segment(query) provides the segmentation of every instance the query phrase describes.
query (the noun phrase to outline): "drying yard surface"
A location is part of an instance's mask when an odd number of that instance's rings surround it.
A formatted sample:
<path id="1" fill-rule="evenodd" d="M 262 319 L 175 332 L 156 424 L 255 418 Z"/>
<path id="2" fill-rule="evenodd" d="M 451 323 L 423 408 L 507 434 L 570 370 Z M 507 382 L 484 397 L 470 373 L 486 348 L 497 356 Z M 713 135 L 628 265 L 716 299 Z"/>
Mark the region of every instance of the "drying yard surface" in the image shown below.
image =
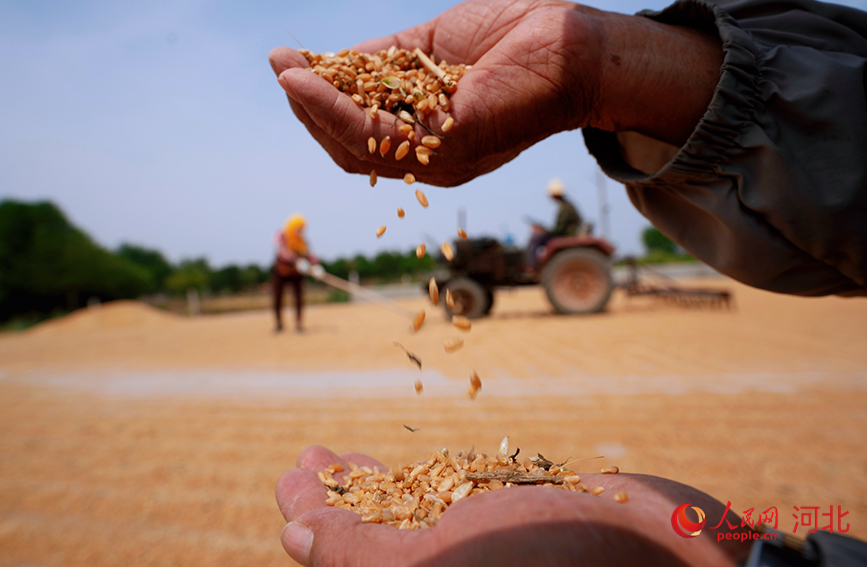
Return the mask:
<path id="1" fill-rule="evenodd" d="M 185 319 L 128 301 L 82 311 L 21 333 L 0 335 L 0 565 L 67 566 L 148 565 L 292 565 L 278 541 L 283 522 L 273 498 L 275 481 L 306 445 L 323 444 L 339 452 L 362 451 L 386 463 L 413 462 L 444 446 L 454 451 L 474 447 L 493 455 L 503 435 L 528 455 L 538 452 L 555 461 L 601 454 L 607 459 L 576 464 L 579 473 L 615 464 L 622 471 L 666 476 L 708 492 L 737 511 L 778 508 L 780 529 L 792 534 L 794 506 L 842 507 L 851 535 L 867 539 L 867 299 L 801 299 L 755 291 L 725 280 L 707 280 L 706 285 L 733 289 L 736 311 L 690 310 L 615 295 L 607 313 L 585 317 L 555 317 L 538 289 L 498 293 L 492 318 L 474 321 L 469 333 L 457 330 L 423 298 L 402 301 L 409 310 L 428 309 L 424 326 L 414 334 L 409 321 L 369 304 L 322 305 L 308 308 L 305 334 L 272 334 L 272 317 L 266 311 Z M 466 395 L 472 371 L 478 372 L 483 386 L 473 402 Z M 448 355 L 442 345 L 458 335 L 464 348 Z M 393 342 L 397 341 L 422 362 L 421 370 Z M 423 382 L 423 394 L 416 395 L 415 380 Z"/>

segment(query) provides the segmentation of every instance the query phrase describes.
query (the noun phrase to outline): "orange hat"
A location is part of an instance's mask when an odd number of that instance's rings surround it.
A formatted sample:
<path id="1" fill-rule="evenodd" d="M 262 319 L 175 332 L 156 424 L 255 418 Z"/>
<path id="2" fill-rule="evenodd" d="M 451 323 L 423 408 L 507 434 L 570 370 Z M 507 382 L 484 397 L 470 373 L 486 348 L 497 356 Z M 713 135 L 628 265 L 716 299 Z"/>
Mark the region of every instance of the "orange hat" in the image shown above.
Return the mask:
<path id="1" fill-rule="evenodd" d="M 287 221 L 284 230 L 284 236 L 287 247 L 291 250 L 299 254 L 304 255 L 308 254 L 308 248 L 306 242 L 301 233 L 306 226 L 306 222 L 303 216 L 299 214 L 293 214 Z"/>
<path id="2" fill-rule="evenodd" d="M 287 219 L 284 230 L 286 233 L 293 232 L 297 232 L 305 228 L 306 224 L 306 221 L 303 215 L 299 214 L 293 214 Z"/>

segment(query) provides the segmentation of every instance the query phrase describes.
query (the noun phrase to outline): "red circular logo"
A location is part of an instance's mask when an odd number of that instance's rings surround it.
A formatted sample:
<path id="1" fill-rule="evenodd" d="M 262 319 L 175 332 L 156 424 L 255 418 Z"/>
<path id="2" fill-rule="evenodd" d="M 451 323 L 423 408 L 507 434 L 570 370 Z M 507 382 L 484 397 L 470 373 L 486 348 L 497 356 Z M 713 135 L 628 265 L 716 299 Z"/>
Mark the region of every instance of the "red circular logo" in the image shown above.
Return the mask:
<path id="1" fill-rule="evenodd" d="M 691 506 L 689 502 L 676 508 L 673 513 L 671 519 L 672 526 L 675 532 L 682 537 L 687 538 L 693 538 L 698 536 L 705 525 L 706 521 L 705 513 L 698 507 L 692 506 L 698 517 L 698 523 L 690 521 L 686 516 L 686 509 Z"/>

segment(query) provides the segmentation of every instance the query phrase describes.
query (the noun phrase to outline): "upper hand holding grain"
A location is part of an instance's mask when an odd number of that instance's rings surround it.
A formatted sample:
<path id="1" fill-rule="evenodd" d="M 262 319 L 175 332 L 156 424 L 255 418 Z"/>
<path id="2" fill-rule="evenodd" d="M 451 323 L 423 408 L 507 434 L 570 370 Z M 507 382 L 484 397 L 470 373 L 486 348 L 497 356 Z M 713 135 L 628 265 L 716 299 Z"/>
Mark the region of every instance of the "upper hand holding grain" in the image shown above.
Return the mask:
<path id="1" fill-rule="evenodd" d="M 327 82 L 304 70 L 307 61 L 294 50 L 279 47 L 270 53 L 271 63 L 290 99 L 293 111 L 342 168 L 349 172 L 368 173 L 374 166 L 380 176 L 402 178 L 408 169 L 424 183 L 446 186 L 457 185 L 500 166 L 534 143 L 564 128 L 575 129 L 584 123 L 589 102 L 588 87 L 593 82 L 595 51 L 589 47 L 598 42 L 598 34 L 587 28 L 587 18 L 569 4 L 561 2 L 517 2 L 506 5 L 474 0 L 457 6 L 429 22 L 390 37 L 371 40 L 353 48 L 370 53 L 394 45 L 411 50 L 417 47 L 451 63 L 473 64 L 473 68 L 461 79 L 456 93 L 452 96 L 450 113 L 455 124 L 427 168 L 413 160 L 395 161 L 391 155 L 383 158 L 367 151 L 367 140 L 372 136 L 378 140 L 389 134 L 397 144 L 407 137 L 396 130 L 393 116 L 380 110 L 375 120 Z M 447 116 L 438 111 L 429 116 L 430 127 L 438 133 Z"/>
<path id="2" fill-rule="evenodd" d="M 407 138 L 395 127 L 393 116 L 380 110 L 372 120 L 367 112 L 322 79 L 305 70 L 308 61 L 296 51 L 281 46 L 270 53 L 271 64 L 289 98 L 293 111 L 339 166 L 349 172 L 368 174 L 374 167 L 380 176 L 402 178 L 410 170 L 420 182 L 443 186 L 456 186 L 501 166 L 538 141 L 560 131 L 589 126 L 615 131 L 634 130 L 675 144 L 686 139 L 708 104 L 718 75 L 721 57 L 718 42 L 692 30 L 664 25 L 646 19 L 602 12 L 571 3 L 550 0 L 522 0 L 514 3 L 470 0 L 423 24 L 391 36 L 370 40 L 354 47 L 360 52 L 373 52 L 393 46 L 411 50 L 417 47 L 449 63 L 472 64 L 451 99 L 449 113 L 455 124 L 427 167 L 415 160 L 395 161 L 393 157 L 369 153 L 368 138 L 380 140 L 389 134 L 397 144 Z M 446 115 L 438 110 L 428 117 L 432 130 L 441 131 Z"/>
<path id="3" fill-rule="evenodd" d="M 465 498 L 451 506 L 434 527 L 421 530 L 400 530 L 388 525 L 361 522 L 359 514 L 326 505 L 326 490 L 315 473 L 339 462 L 345 470 L 333 476 L 341 483 L 350 463 L 387 468 L 364 454 L 350 453 L 340 457 L 321 447 L 306 448 L 298 458 L 298 467 L 285 473 L 277 483 L 277 502 L 288 523 L 282 534 L 283 547 L 294 560 L 309 566 L 468 566 L 473 565 L 526 566 L 573 565 L 595 566 L 670 565 L 732 566 L 748 552 L 750 542 L 717 541 L 709 529 L 693 540 L 674 535 L 669 520 L 677 505 L 689 502 L 702 508 L 709 517 L 720 518 L 725 507 L 709 496 L 687 486 L 664 479 L 640 475 L 581 474 L 583 480 L 591 485 L 627 491 L 630 501 L 621 505 L 605 492 L 600 496 L 532 486 L 504 489 Z M 729 520 L 738 521 L 732 511 Z"/>

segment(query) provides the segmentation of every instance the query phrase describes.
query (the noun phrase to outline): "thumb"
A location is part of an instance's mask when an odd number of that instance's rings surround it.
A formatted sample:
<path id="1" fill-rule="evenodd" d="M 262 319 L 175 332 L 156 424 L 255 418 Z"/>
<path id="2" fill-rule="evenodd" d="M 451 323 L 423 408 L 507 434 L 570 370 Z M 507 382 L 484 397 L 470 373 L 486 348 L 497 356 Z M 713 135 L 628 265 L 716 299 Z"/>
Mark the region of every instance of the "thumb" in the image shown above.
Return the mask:
<path id="1" fill-rule="evenodd" d="M 306 566 L 358 565 L 369 566 L 405 565 L 408 558 L 398 553 L 404 545 L 404 539 L 408 537 L 418 537 L 424 534 L 400 531 L 391 526 L 371 523 L 362 523 L 359 515 L 351 511 L 330 507 L 323 507 L 307 512 L 285 526 L 281 538 L 284 549 L 294 560 Z"/>
<path id="2" fill-rule="evenodd" d="M 281 73 L 278 80 L 289 97 L 301 104 L 306 112 L 316 125 L 328 136 L 348 150 L 358 159 L 368 153 L 367 147 L 366 127 L 368 136 L 373 133 L 364 110 L 351 99 L 320 77 L 304 69 L 290 68 Z"/>

